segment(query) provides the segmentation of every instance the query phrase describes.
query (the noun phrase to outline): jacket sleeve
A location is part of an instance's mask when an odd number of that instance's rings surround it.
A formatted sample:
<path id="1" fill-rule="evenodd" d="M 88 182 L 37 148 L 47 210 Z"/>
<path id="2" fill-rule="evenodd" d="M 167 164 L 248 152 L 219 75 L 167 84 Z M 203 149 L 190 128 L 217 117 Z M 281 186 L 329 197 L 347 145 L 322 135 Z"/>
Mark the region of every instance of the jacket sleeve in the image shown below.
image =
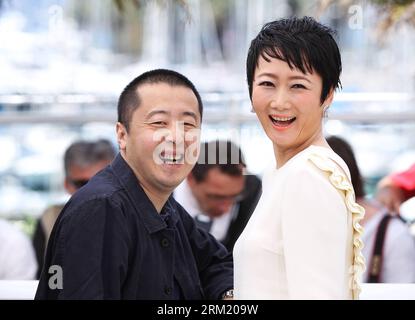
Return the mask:
<path id="1" fill-rule="evenodd" d="M 128 264 L 128 247 L 129 243 L 128 232 L 122 210 L 108 199 L 93 199 L 73 208 L 69 207 L 59 222 L 52 245 L 53 249 L 51 253 L 51 265 L 57 265 L 61 267 L 63 278 L 62 289 L 55 289 L 56 293 L 50 294 L 58 299 L 121 299 L 121 287 L 125 278 Z M 41 278 L 42 283 L 50 279 Z M 39 289 L 47 286 L 39 284 Z M 40 297 L 45 296 L 38 292 Z"/>
<path id="2" fill-rule="evenodd" d="M 347 209 L 341 195 L 330 183 L 327 177 L 312 168 L 304 168 L 293 176 L 286 187 L 281 205 L 282 209 L 282 228 L 285 264 L 290 299 L 344 299 L 345 275 L 348 271 L 346 257 L 347 246 L 353 246 L 347 242 L 348 236 Z"/>
<path id="3" fill-rule="evenodd" d="M 220 299 L 223 293 L 233 288 L 233 261 L 232 256 L 223 245 L 207 232 L 201 229 L 196 226 L 192 217 L 179 205 L 183 223 L 186 229 L 190 243 L 197 265 L 202 286 L 204 293 L 206 299 Z"/>

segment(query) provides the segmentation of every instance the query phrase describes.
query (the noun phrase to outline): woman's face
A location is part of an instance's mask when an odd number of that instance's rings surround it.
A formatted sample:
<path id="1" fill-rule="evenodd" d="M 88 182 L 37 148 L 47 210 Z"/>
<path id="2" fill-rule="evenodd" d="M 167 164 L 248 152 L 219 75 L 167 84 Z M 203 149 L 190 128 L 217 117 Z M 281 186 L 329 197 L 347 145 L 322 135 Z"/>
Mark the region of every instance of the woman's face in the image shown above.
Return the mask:
<path id="1" fill-rule="evenodd" d="M 332 91 L 323 103 L 320 101 L 322 89 L 322 77 L 315 72 L 303 74 L 300 70 L 295 69 L 291 69 L 287 63 L 281 60 L 269 57 L 270 63 L 260 56 L 253 80 L 252 103 L 254 109 L 267 135 L 278 149 L 289 149 L 298 152 L 312 144 L 321 137 L 322 127 L 323 107 L 331 103 L 333 96 Z"/>

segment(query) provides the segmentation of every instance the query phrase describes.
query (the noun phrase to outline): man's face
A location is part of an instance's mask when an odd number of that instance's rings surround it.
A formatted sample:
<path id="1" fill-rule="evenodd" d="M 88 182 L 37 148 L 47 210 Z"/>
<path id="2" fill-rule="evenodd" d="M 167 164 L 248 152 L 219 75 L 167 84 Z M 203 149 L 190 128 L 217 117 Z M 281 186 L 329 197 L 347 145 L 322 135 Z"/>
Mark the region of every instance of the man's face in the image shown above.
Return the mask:
<path id="1" fill-rule="evenodd" d="M 198 183 L 190 173 L 188 180 L 191 190 L 203 212 L 211 217 L 218 217 L 229 211 L 236 201 L 240 198 L 245 186 L 245 175 L 237 176 L 232 176 L 225 173 L 221 172 L 219 168 L 215 167 L 209 170 L 204 180 Z"/>
<path id="2" fill-rule="evenodd" d="M 90 178 L 91 178 L 98 172 L 108 165 L 111 161 L 102 161 L 86 166 L 73 165 L 69 167 L 68 174 L 65 179 L 65 188 L 70 195 L 74 194 L 77 190 L 88 182 Z"/>
<path id="3" fill-rule="evenodd" d="M 117 135 L 121 153 L 133 170 L 145 190 L 162 194 L 171 193 L 176 186 L 182 182 L 192 169 L 199 153 L 201 117 L 196 96 L 189 88 L 182 86 L 173 86 L 163 83 L 141 85 L 137 88 L 140 99 L 140 106 L 133 112 L 128 133 L 122 124 L 117 123 Z"/>

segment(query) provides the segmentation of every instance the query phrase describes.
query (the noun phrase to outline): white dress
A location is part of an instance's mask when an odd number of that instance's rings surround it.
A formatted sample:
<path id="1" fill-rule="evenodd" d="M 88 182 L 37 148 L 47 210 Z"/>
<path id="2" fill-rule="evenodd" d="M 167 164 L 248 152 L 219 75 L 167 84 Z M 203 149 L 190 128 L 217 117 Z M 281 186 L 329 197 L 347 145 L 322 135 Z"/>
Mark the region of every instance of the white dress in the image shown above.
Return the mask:
<path id="1" fill-rule="evenodd" d="M 360 290 L 359 283 L 364 267 L 364 261 L 361 253 L 362 243 L 360 239 L 362 229 L 358 222 L 363 217 L 364 209 L 356 204 L 347 166 L 341 158 L 330 149 L 318 146 L 310 146 L 293 157 L 280 169 L 272 168 L 263 175 L 263 193 L 255 211 L 237 242 L 234 249 L 234 279 L 235 299 L 357 299 Z"/>

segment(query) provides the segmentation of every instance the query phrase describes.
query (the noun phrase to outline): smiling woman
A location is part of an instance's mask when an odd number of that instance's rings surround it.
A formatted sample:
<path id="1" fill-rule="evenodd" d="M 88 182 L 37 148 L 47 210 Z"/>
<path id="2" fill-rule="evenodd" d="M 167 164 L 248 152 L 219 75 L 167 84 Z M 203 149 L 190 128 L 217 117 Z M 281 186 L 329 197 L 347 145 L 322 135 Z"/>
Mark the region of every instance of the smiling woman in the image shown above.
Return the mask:
<path id="1" fill-rule="evenodd" d="M 265 25 L 251 44 L 247 60 L 247 79 L 253 108 L 266 134 L 273 144 L 276 164 L 264 174 L 263 194 L 248 224 L 234 248 L 235 298 L 243 299 L 357 299 L 360 291 L 359 282 L 364 263 L 361 253 L 362 243 L 359 237 L 362 231 L 359 222 L 365 210 L 354 202 L 354 193 L 347 164 L 331 150 L 322 133 L 322 121 L 325 111 L 332 102 L 335 89 L 340 86 L 341 60 L 339 50 L 332 36 L 333 31 L 308 17 L 277 20 Z"/>

